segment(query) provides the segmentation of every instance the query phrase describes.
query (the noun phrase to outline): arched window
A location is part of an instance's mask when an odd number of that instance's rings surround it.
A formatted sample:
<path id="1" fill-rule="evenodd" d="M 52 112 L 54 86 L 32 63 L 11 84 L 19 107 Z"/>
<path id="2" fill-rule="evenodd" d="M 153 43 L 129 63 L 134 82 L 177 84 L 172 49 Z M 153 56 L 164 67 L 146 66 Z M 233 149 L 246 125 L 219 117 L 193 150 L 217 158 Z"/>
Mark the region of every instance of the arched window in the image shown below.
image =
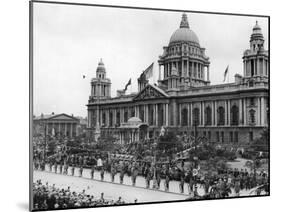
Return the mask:
<path id="1" fill-rule="evenodd" d="M 109 125 L 112 126 L 113 124 L 113 112 L 111 111 L 109 115 Z"/>
<path id="2" fill-rule="evenodd" d="M 232 105 L 231 112 L 231 125 L 238 125 L 239 123 L 239 110 L 237 106 L 235 104 L 233 107 Z"/>
<path id="3" fill-rule="evenodd" d="M 126 110 L 124 113 L 124 122 L 127 122 L 128 120 L 128 112 Z"/>
<path id="4" fill-rule="evenodd" d="M 105 125 L 106 123 L 106 116 L 105 111 L 102 115 L 102 125 Z"/>
<path id="5" fill-rule="evenodd" d="M 154 115 L 153 105 L 149 105 L 148 108 L 148 121 L 149 125 L 153 125 Z"/>
<path id="6" fill-rule="evenodd" d="M 185 107 L 183 110 L 182 108 L 181 115 L 182 120 L 180 121 L 182 121 L 181 125 L 183 126 L 187 126 L 188 124 L 188 111 Z"/>
<path id="7" fill-rule="evenodd" d="M 195 126 L 199 125 L 199 108 L 194 108 L 193 111 L 193 126 Z"/>
<path id="8" fill-rule="evenodd" d="M 116 123 L 118 127 L 120 124 L 120 113 L 119 110 L 116 114 Z"/>
<path id="9" fill-rule="evenodd" d="M 212 125 L 212 111 L 210 107 L 211 106 L 208 106 L 205 111 L 206 113 L 205 125 Z"/>
<path id="10" fill-rule="evenodd" d="M 255 110 L 251 109 L 249 112 L 249 123 L 251 124 L 255 124 L 256 120 L 255 122 Z"/>
<path id="11" fill-rule="evenodd" d="M 225 123 L 225 109 L 223 107 L 219 107 L 218 110 L 218 125 L 224 125 Z"/>
<path id="12" fill-rule="evenodd" d="M 144 106 L 140 106 L 139 111 L 139 117 L 143 123 L 144 121 Z"/>

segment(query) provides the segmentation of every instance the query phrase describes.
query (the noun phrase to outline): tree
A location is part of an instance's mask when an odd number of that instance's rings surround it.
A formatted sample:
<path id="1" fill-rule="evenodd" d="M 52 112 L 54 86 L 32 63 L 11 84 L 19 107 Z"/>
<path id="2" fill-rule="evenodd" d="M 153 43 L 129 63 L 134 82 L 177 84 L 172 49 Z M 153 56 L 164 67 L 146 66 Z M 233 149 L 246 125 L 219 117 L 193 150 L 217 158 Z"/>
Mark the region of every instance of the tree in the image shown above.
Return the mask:
<path id="1" fill-rule="evenodd" d="M 264 129 L 261 134 L 259 138 L 255 139 L 253 143 L 252 143 L 250 147 L 255 151 L 262 152 L 268 152 L 269 150 L 269 130 L 268 128 L 264 128 Z"/>

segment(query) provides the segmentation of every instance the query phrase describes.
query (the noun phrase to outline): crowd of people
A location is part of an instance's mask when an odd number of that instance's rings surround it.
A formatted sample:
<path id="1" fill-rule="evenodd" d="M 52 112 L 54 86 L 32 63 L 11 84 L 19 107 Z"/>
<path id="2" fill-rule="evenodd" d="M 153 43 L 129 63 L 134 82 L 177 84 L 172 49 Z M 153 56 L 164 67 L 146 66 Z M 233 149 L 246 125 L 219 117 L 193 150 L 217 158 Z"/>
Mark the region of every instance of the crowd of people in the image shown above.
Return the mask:
<path id="1" fill-rule="evenodd" d="M 87 207 L 91 207 L 107 205 L 116 205 L 127 204 L 120 196 L 117 200 L 109 199 L 105 199 L 104 194 L 105 193 L 101 193 L 99 197 L 95 197 L 91 195 L 86 194 L 85 190 L 79 193 L 74 191 L 71 191 L 70 186 L 66 189 L 56 187 L 55 184 L 49 186 L 48 182 L 44 184 L 38 179 L 33 185 L 33 202 L 34 210 L 39 209 L 61 209 L 66 208 Z M 134 203 L 138 202 L 136 199 Z"/>
<path id="2" fill-rule="evenodd" d="M 60 174 L 75 175 L 75 170 L 78 170 L 78 176 L 83 178 L 83 171 L 86 167 L 90 169 L 90 177 L 94 179 L 94 174 L 97 170 L 100 176 L 99 180 L 104 180 L 105 173 L 111 174 L 110 175 L 111 182 L 123 184 L 124 182 L 124 176 L 130 177 L 132 186 L 136 186 L 137 178 L 141 177 L 145 178 L 146 188 L 156 189 L 160 189 L 161 181 L 164 185 L 164 190 L 169 192 L 170 181 L 177 181 L 179 185 L 179 193 L 186 193 L 195 197 L 199 197 L 198 188 L 202 188 L 204 191 L 204 198 L 222 198 L 230 196 L 239 196 L 242 189 L 243 190 L 249 190 L 258 186 L 264 185 L 268 185 L 268 175 L 265 171 L 258 172 L 250 172 L 245 169 L 219 169 L 214 173 L 199 171 L 192 166 L 186 168 L 183 163 L 169 162 L 171 163 L 156 163 L 156 166 L 153 162 L 142 161 L 113 159 L 109 157 L 104 157 L 104 158 L 93 156 L 71 155 L 66 157 L 56 158 L 49 159 L 46 164 L 41 160 L 35 160 L 35 169 L 45 170 L 48 166 L 48 170 Z M 188 189 L 185 192 L 185 184 L 187 184 Z M 259 189 L 255 195 L 260 195 Z M 119 179 L 116 178 L 118 172 Z"/>

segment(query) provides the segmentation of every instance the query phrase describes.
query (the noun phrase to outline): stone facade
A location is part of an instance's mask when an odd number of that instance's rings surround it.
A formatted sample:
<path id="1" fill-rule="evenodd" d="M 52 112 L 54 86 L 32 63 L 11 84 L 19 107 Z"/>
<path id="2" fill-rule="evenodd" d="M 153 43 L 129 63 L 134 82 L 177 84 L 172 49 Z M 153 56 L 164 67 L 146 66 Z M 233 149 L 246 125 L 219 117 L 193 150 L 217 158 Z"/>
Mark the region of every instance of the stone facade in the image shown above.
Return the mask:
<path id="1" fill-rule="evenodd" d="M 74 137 L 78 135 L 78 133 L 79 119 L 78 119 L 74 117 L 63 113 L 64 114 L 55 114 L 53 113 L 49 115 L 45 115 L 41 114 L 41 115 L 37 117 L 34 117 L 33 122 L 33 134 L 39 134 L 43 135 L 46 133 L 47 136 L 57 136 Z"/>
<path id="2" fill-rule="evenodd" d="M 145 139 L 158 136 L 162 127 L 178 130 L 179 134 L 194 135 L 195 126 L 199 136 L 207 137 L 212 142 L 243 144 L 249 143 L 259 136 L 262 131 L 269 123 L 269 116 L 268 51 L 264 50 L 264 40 L 258 23 L 254 26 L 250 41 L 250 49 L 245 51 L 243 55 L 244 72 L 243 76 L 236 74 L 234 83 L 230 83 L 215 85 L 210 85 L 209 70 L 210 60 L 205 54 L 205 49 L 200 46 L 198 37 L 190 28 L 185 13 L 181 21 L 180 28 L 173 33 L 168 46 L 164 48 L 164 52 L 159 58 L 159 79 L 157 85 L 148 84 L 148 80 L 138 79 L 139 89 L 137 94 L 122 95 L 112 98 L 108 95 L 96 96 L 91 95 L 88 102 L 88 131 L 96 137 L 101 135 L 110 134 L 116 136 L 122 143 L 131 142 L 131 138 L 125 142 L 120 132 L 124 132 L 124 128 L 130 117 L 137 117 L 143 122 L 139 126 L 148 126 L 145 130 Z M 96 84 L 96 77 L 92 81 L 92 86 Z"/>

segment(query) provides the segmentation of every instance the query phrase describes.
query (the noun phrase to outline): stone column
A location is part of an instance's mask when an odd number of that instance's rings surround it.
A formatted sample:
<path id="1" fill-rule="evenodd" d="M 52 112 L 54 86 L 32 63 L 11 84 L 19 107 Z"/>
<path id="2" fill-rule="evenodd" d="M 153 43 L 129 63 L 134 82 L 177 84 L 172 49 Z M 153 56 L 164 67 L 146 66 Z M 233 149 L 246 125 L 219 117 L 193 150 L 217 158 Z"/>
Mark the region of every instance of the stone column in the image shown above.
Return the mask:
<path id="1" fill-rule="evenodd" d="M 158 104 L 155 104 L 155 126 L 158 126 Z"/>
<path id="2" fill-rule="evenodd" d="M 74 124 L 70 123 L 70 137 L 73 137 L 73 125 Z"/>
<path id="3" fill-rule="evenodd" d="M 181 113 L 182 109 L 182 105 L 180 104 L 179 104 L 179 114 L 178 112 L 179 120 L 179 124 L 181 127 L 182 120 L 182 116 L 181 118 L 182 112 Z"/>
<path id="4" fill-rule="evenodd" d="M 207 81 L 210 81 L 210 77 L 209 66 L 207 66 Z"/>
<path id="5" fill-rule="evenodd" d="M 215 100 L 214 105 L 214 118 L 215 122 L 214 125 L 217 126 L 217 103 Z"/>
<path id="6" fill-rule="evenodd" d="M 64 123 L 65 128 L 64 130 L 64 134 L 66 137 L 67 133 L 67 123 Z"/>
<path id="7" fill-rule="evenodd" d="M 256 115 L 257 119 L 257 124 L 260 125 L 261 125 L 261 104 L 260 106 L 261 102 L 260 98 L 261 97 L 257 98 L 258 101 L 257 106 L 258 104 L 257 111 L 257 117 Z"/>
<path id="8" fill-rule="evenodd" d="M 190 126 L 193 126 L 193 106 L 191 102 L 190 105 Z"/>
<path id="9" fill-rule="evenodd" d="M 243 123 L 245 127 L 247 124 L 247 117 L 246 104 L 246 98 L 243 99 L 244 105 L 243 106 L 243 110 L 244 118 L 243 116 L 244 120 Z"/>
<path id="10" fill-rule="evenodd" d="M 225 100 L 225 121 L 224 125 L 227 125 L 228 121 L 227 123 L 228 119 L 227 121 L 228 113 L 227 100 Z"/>
<path id="11" fill-rule="evenodd" d="M 202 102 L 202 124 L 200 124 L 204 126 L 205 124 L 205 102 Z"/>
<path id="12" fill-rule="evenodd" d="M 231 121 L 230 120 L 230 113 L 231 115 L 230 108 L 230 100 L 227 100 L 227 121 L 228 119 L 227 125 L 229 126 Z"/>
<path id="13" fill-rule="evenodd" d="M 212 115 L 211 116 L 212 120 L 211 121 L 211 125 L 214 126 L 215 124 L 215 120 L 214 109 L 215 111 L 214 107 L 214 103 L 212 100 L 211 105 L 211 111 Z"/>
<path id="14" fill-rule="evenodd" d="M 265 106 L 264 97 L 261 97 L 261 125 L 264 126 L 265 126 L 265 113 L 266 115 Z"/>
<path id="15" fill-rule="evenodd" d="M 242 99 L 239 99 L 239 125 L 242 125 L 243 121 L 243 120 L 242 113 L 243 115 L 242 110 Z"/>
<path id="16" fill-rule="evenodd" d="M 169 109 L 168 104 L 165 104 L 166 112 L 166 126 L 170 125 L 169 124 L 169 110 L 168 112 Z"/>
<path id="17" fill-rule="evenodd" d="M 185 77 L 186 75 L 184 68 L 184 60 L 181 61 L 182 69 L 182 75 L 180 76 Z"/>

